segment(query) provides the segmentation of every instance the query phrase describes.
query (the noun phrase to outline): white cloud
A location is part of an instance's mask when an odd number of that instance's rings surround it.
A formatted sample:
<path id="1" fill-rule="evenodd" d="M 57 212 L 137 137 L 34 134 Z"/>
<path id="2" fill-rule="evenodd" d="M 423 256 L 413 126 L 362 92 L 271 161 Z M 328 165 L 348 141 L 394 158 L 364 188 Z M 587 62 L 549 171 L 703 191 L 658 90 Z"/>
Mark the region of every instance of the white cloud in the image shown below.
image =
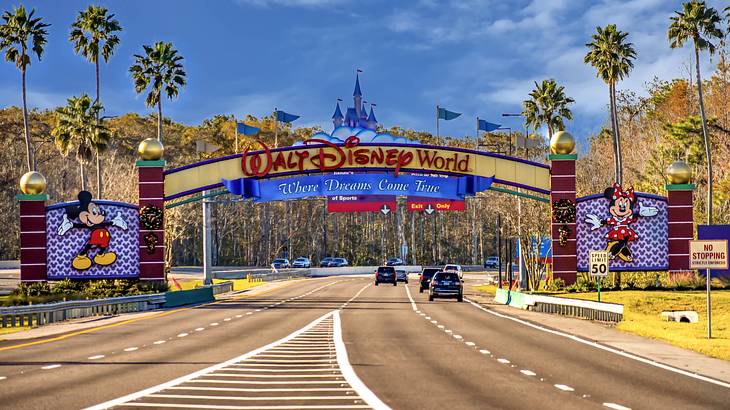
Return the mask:
<path id="1" fill-rule="evenodd" d="M 251 5 L 259 7 L 277 7 L 281 6 L 286 7 L 304 7 L 317 8 L 326 7 L 344 4 L 351 0 L 236 0 L 238 4 L 244 5 Z"/>

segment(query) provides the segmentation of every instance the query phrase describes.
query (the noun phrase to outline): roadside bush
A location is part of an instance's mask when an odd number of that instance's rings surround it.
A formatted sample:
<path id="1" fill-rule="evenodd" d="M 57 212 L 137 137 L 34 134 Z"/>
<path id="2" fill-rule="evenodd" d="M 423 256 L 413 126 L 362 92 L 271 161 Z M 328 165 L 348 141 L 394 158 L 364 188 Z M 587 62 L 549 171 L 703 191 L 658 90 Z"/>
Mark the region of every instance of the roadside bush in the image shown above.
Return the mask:
<path id="1" fill-rule="evenodd" d="M 46 296 L 51 294 L 51 288 L 48 282 L 44 281 L 40 282 L 20 283 L 18 287 L 12 292 L 12 295 L 21 297 L 26 298 L 42 296 Z"/>
<path id="2" fill-rule="evenodd" d="M 565 290 L 565 281 L 561 278 L 554 278 L 549 282 L 546 289 L 552 292 L 559 292 Z"/>

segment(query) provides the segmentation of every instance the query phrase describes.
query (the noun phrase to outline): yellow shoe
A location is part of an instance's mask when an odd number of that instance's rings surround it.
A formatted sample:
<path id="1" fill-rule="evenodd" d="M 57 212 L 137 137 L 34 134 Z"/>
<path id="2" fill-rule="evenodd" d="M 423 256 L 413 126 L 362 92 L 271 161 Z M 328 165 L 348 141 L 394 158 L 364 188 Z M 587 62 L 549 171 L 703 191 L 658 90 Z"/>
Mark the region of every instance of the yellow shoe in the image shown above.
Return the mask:
<path id="1" fill-rule="evenodd" d="M 92 263 L 89 257 L 85 255 L 78 255 L 73 259 L 72 263 L 72 267 L 77 270 L 81 271 L 89 269 L 91 267 Z"/>
<path id="2" fill-rule="evenodd" d="M 113 252 L 105 252 L 107 253 L 103 253 L 97 254 L 94 258 L 94 262 L 99 265 L 104 266 L 110 265 L 116 261 L 117 257 L 115 253 Z"/>

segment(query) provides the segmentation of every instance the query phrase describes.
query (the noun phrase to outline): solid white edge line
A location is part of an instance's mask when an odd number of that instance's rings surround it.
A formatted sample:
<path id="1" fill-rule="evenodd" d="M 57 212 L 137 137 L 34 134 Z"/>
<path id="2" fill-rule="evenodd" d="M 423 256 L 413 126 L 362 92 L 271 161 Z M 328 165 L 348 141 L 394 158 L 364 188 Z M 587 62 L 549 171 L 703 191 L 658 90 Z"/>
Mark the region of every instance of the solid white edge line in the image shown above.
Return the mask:
<path id="1" fill-rule="evenodd" d="M 345 346 L 342 335 L 341 322 L 339 311 L 335 311 L 333 315 L 334 321 L 333 325 L 334 333 L 333 338 L 334 338 L 337 360 L 341 372 L 345 379 L 363 400 L 370 406 L 375 409 L 390 410 L 390 407 L 380 400 L 359 378 L 353 369 L 349 362 Z"/>
<path id="2" fill-rule="evenodd" d="M 411 295 L 408 284 L 407 286 L 406 284 L 405 288 L 413 310 L 414 311 L 418 313 L 420 313 L 418 310 L 414 300 Z"/>
<path id="3" fill-rule="evenodd" d="M 475 302 L 467 298 L 463 298 L 469 303 L 479 309 L 490 314 L 506 319 L 511 320 L 529 327 L 569 339 L 637 361 L 656 367 L 686 376 L 730 389 L 730 383 L 723 382 L 703 375 L 696 374 L 654 361 L 629 353 L 621 351 L 611 347 L 587 340 L 577 336 L 539 326 L 524 320 L 500 313 L 487 309 Z"/>
<path id="4" fill-rule="evenodd" d="M 305 332 L 333 314 L 333 312 L 328 312 L 307 325 L 283 338 L 239 356 L 229 360 L 203 369 L 198 371 L 146 389 L 128 395 L 86 408 L 85 410 L 98 410 L 105 409 L 122 404 L 165 389 L 188 381 L 207 374 L 236 363 L 245 360 L 277 345 L 288 341 Z"/>
<path id="5" fill-rule="evenodd" d="M 631 408 L 623 406 L 619 404 L 609 402 L 605 402 L 604 401 L 603 406 L 613 409 L 618 410 L 631 410 Z"/>

